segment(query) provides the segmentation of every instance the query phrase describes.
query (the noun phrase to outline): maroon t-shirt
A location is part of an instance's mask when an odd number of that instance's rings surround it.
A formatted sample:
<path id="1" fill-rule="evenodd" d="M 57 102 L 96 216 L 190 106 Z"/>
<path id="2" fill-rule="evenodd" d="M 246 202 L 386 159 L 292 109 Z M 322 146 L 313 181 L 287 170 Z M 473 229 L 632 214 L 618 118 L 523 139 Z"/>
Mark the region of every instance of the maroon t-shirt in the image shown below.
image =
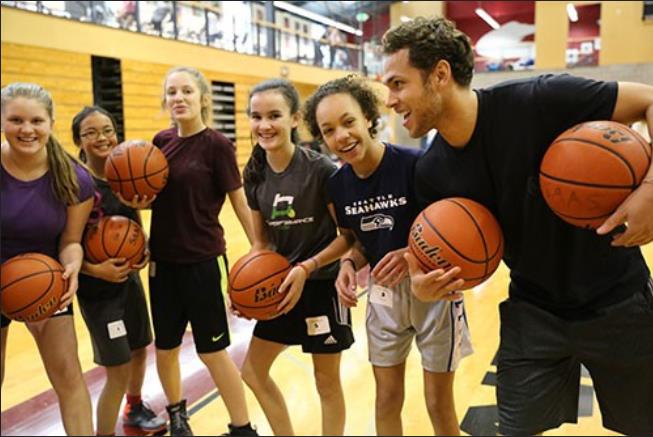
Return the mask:
<path id="1" fill-rule="evenodd" d="M 218 217 L 227 193 L 242 186 L 241 178 L 237 165 L 234 146 L 225 136 L 210 128 L 188 137 L 178 137 L 176 127 L 159 132 L 154 138 L 153 143 L 162 150 L 168 160 L 169 170 L 167 185 L 159 194 L 152 206 L 152 218 L 150 242 L 150 249 L 154 260 L 181 263 L 191 263 L 204 261 L 225 253 L 226 248 L 223 229 L 219 222 Z"/>

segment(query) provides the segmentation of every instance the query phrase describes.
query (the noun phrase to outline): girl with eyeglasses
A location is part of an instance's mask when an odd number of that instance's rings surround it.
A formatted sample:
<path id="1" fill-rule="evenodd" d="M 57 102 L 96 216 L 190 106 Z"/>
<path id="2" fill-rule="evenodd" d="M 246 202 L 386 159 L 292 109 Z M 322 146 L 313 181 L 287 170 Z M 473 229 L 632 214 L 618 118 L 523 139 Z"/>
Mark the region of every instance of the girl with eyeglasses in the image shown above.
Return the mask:
<path id="1" fill-rule="evenodd" d="M 148 310 L 138 271 L 147 265 L 150 252 L 146 252 L 145 257 L 139 265 L 132 267 L 122 258 L 111 258 L 101 263 L 93 263 L 85 259 L 79 279 L 78 303 L 92 339 L 95 363 L 106 368 L 106 381 L 98 401 L 96 416 L 98 435 L 113 435 L 123 395 L 128 394 L 122 421 L 123 426 L 132 427 L 147 433 L 165 432 L 166 426 L 165 420 L 158 417 L 141 399 L 141 391 L 145 374 L 147 353 L 145 348 L 153 341 Z M 89 224 L 97 222 L 104 216 L 121 215 L 143 225 L 138 211 L 121 203 L 113 193 L 105 175 L 105 162 L 118 143 L 115 118 L 102 107 L 84 107 L 72 120 L 73 140 L 79 148 L 79 156 L 87 165 L 92 174 L 96 187 L 96 202 Z"/>

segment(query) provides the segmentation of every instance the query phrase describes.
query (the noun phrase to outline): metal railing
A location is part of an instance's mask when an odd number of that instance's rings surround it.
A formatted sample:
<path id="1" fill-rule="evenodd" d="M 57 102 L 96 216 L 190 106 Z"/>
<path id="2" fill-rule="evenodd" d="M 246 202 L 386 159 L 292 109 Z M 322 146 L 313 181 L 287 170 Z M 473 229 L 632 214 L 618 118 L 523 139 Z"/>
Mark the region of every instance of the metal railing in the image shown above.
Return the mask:
<path id="1" fill-rule="evenodd" d="M 350 36 L 348 41 L 334 42 L 326 36 L 326 27 L 311 23 L 311 32 L 306 32 L 307 26 L 295 24 L 295 30 L 285 23 L 273 23 L 257 17 L 252 2 L 234 2 L 249 8 L 249 13 L 242 11 L 236 14 L 228 11 L 221 4 L 226 2 L 176 1 L 1 1 L 2 5 L 79 21 L 162 37 L 251 55 L 262 56 L 324 68 L 353 70 L 367 74 L 366 62 L 372 69 L 369 73 L 375 74 L 377 61 L 374 57 L 374 48 L 367 43 L 363 46 L 360 37 Z M 325 29 L 321 36 L 315 37 L 321 29 Z M 369 53 L 362 52 L 364 46 Z"/>

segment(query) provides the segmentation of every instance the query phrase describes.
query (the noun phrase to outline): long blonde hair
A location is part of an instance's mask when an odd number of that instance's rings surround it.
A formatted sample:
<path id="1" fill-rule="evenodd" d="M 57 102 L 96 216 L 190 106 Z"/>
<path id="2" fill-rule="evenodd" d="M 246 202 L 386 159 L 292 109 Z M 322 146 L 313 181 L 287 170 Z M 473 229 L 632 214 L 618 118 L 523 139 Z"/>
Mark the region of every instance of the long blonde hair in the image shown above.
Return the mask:
<path id="1" fill-rule="evenodd" d="M 164 111 L 166 108 L 166 86 L 168 78 L 174 73 L 183 72 L 189 74 L 197 86 L 200 92 L 201 114 L 202 120 L 205 126 L 211 127 L 212 121 L 212 108 L 211 89 L 209 83 L 203 74 L 195 68 L 183 66 L 179 66 L 171 69 L 167 72 L 163 83 L 162 108 Z"/>
<path id="2" fill-rule="evenodd" d="M 80 190 L 77 175 L 74 166 L 75 159 L 65 152 L 64 148 L 54 136 L 50 134 L 46 146 L 48 168 L 52 175 L 52 189 L 56 197 L 63 203 L 70 205 L 78 203 Z M 16 98 L 21 97 L 28 99 L 32 99 L 40 103 L 46 110 L 52 122 L 54 119 L 54 105 L 50 93 L 38 84 L 16 82 L 8 85 L 1 90 L 1 99 L 2 111 L 4 112 L 7 104 Z"/>

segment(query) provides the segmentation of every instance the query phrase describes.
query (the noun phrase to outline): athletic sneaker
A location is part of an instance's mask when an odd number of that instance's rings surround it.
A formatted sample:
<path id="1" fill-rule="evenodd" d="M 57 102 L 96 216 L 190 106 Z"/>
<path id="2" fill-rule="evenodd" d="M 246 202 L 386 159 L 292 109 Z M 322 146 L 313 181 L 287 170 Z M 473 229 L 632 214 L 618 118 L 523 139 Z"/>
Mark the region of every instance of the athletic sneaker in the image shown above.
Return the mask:
<path id="1" fill-rule="evenodd" d="M 250 423 L 246 423 L 248 424 L 238 427 L 236 427 L 230 424 L 228 424 L 229 431 L 221 435 L 225 436 L 258 436 L 256 429 L 252 427 Z"/>
<path id="2" fill-rule="evenodd" d="M 147 404 L 141 402 L 137 404 L 126 403 L 123 413 L 122 421 L 124 426 L 139 428 L 142 431 L 149 434 L 155 434 L 164 433 L 167 429 L 166 423 L 165 419 L 159 417 L 151 410 Z"/>
<path id="3" fill-rule="evenodd" d="M 185 399 L 176 404 L 166 406 L 170 419 L 170 436 L 193 436 L 193 433 L 188 422 L 189 418 L 186 408 L 186 401 Z"/>

